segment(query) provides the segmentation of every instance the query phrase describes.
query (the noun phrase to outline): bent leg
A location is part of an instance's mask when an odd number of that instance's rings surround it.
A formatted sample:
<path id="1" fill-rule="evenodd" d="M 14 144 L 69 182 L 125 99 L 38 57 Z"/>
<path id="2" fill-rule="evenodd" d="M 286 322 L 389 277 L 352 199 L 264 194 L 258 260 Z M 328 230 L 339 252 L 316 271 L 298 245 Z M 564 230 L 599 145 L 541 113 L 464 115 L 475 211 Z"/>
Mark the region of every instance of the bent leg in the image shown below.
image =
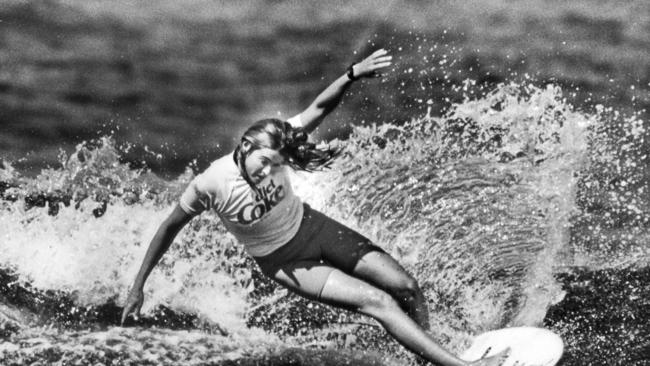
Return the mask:
<path id="1" fill-rule="evenodd" d="M 362 280 L 335 269 L 330 273 L 320 296 L 322 302 L 356 311 L 374 318 L 381 323 L 388 333 L 406 348 L 429 361 L 445 365 L 465 365 L 466 363 L 459 359 L 436 343 L 416 322 L 403 311 L 395 299 L 389 294 Z"/>
<path id="2" fill-rule="evenodd" d="M 429 330 L 429 315 L 427 303 L 425 297 L 416 280 L 393 258 L 385 252 L 373 251 L 364 255 L 354 268 L 352 273 L 356 276 L 365 280 L 377 286 L 391 294 L 394 298 L 398 300 L 402 306 L 413 319 L 423 328 Z"/>
<path id="3" fill-rule="evenodd" d="M 309 299 L 321 301 L 321 293 L 330 275 L 336 269 L 329 265 L 313 260 L 302 260 L 285 265 L 273 273 L 264 273 L 268 276 L 291 291 Z"/>
<path id="4" fill-rule="evenodd" d="M 384 291 L 362 280 L 347 274 L 338 269 L 316 261 L 300 261 L 284 267 L 270 274 L 273 279 L 294 292 L 311 299 L 317 299 L 324 303 L 354 311 L 370 316 L 378 320 L 387 331 L 391 335 L 406 348 L 432 362 L 436 362 L 446 365 L 464 365 L 465 363 L 435 343 L 418 324 L 405 313 L 394 298 Z"/>
<path id="5" fill-rule="evenodd" d="M 333 265 L 376 286 L 392 295 L 415 321 L 425 329 L 429 330 L 429 316 L 427 303 L 423 293 L 419 287 L 417 282 L 396 260 L 376 246 L 364 236 L 328 217 L 324 232 L 328 233 L 327 237 L 319 238 L 322 242 L 321 247 L 323 258 Z"/>

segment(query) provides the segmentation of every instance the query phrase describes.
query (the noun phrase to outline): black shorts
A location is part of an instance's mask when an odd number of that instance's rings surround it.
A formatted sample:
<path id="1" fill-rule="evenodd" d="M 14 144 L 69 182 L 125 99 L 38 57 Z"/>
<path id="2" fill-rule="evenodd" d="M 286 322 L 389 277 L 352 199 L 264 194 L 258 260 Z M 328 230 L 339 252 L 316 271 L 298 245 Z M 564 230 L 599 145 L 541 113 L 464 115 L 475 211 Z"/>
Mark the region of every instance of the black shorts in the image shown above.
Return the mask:
<path id="1" fill-rule="evenodd" d="M 385 252 L 366 237 L 304 204 L 304 212 L 300 227 L 295 236 L 286 244 L 267 255 L 254 258 L 264 274 L 274 279 L 282 270 L 291 280 L 292 286 L 302 294 L 310 297 L 319 298 L 323 288 L 331 272 L 336 268 L 348 273 L 352 272 L 361 258 L 366 254 L 373 251 Z"/>

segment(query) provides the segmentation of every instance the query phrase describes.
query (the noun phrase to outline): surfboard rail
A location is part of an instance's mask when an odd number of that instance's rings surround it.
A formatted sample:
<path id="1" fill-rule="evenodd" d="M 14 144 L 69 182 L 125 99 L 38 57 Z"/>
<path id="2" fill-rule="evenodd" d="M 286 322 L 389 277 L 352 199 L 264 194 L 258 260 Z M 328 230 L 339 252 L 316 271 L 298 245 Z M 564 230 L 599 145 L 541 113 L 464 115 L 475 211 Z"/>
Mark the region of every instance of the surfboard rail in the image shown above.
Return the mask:
<path id="1" fill-rule="evenodd" d="M 517 363 L 526 365 L 555 366 L 560 359 L 564 351 L 564 343 L 559 335 L 547 329 L 535 327 L 511 327 L 490 331 L 476 336 L 469 348 L 461 354 L 461 358 L 467 361 L 473 361 L 496 354 L 510 347 L 511 351 L 510 355 L 502 366 L 513 366 Z"/>

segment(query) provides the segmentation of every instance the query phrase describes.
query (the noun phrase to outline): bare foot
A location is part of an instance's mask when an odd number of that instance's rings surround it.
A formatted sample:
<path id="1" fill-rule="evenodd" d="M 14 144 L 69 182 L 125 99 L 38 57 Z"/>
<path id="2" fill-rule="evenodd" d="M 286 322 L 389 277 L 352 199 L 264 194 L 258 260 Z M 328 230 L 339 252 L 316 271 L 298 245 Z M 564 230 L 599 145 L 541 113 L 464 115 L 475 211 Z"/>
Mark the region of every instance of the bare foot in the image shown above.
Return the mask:
<path id="1" fill-rule="evenodd" d="M 471 363 L 469 364 L 472 366 L 501 366 L 506 360 L 510 354 L 510 348 L 508 348 L 494 355 L 489 357 L 485 357 Z"/>

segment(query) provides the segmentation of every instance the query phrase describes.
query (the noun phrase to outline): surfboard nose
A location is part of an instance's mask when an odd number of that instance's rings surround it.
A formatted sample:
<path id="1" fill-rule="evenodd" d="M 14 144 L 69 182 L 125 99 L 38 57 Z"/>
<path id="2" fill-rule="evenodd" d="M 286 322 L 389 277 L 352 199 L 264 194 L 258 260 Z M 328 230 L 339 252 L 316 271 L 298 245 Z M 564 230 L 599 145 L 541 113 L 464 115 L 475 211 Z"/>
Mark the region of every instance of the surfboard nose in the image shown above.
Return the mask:
<path id="1" fill-rule="evenodd" d="M 564 344 L 560 336 L 549 330 L 541 328 L 531 327 L 514 327 L 496 330 L 484 333 L 477 336 L 467 350 L 461 354 L 461 358 L 468 361 L 473 361 L 494 355 L 504 350 L 509 347 L 511 350 L 510 355 L 502 366 L 513 366 L 517 363 L 527 365 L 554 366 L 560 359 L 564 350 Z"/>

